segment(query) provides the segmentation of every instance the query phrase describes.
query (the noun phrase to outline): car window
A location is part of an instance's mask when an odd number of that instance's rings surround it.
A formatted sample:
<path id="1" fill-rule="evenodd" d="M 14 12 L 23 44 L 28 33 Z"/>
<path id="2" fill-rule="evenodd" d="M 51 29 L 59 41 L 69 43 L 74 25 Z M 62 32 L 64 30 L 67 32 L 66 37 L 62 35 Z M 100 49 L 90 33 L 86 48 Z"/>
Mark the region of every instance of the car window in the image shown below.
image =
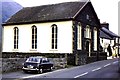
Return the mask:
<path id="1" fill-rule="evenodd" d="M 43 60 L 42 58 L 42 63 L 46 63 L 50 61 L 46 58 L 44 58 Z"/>
<path id="2" fill-rule="evenodd" d="M 40 59 L 38 58 L 29 58 L 25 61 L 28 62 L 32 62 L 39 63 L 40 61 Z"/>

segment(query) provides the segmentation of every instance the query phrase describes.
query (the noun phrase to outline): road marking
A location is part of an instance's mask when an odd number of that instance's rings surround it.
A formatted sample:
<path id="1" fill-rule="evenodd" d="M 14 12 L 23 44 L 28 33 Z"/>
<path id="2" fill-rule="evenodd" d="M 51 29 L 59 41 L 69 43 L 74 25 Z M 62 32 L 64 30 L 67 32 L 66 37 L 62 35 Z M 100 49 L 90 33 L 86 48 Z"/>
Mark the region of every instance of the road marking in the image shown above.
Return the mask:
<path id="1" fill-rule="evenodd" d="M 114 64 L 119 63 L 117 62 L 119 61 L 115 61 L 115 62 L 112 63 Z"/>
<path id="2" fill-rule="evenodd" d="M 106 67 L 112 64 L 110 63 L 103 66 Z"/>
<path id="3" fill-rule="evenodd" d="M 101 67 L 97 68 L 92 70 L 93 72 L 101 69 Z"/>
<path id="4" fill-rule="evenodd" d="M 77 78 L 85 75 L 89 73 L 87 72 L 84 73 L 74 77 L 75 78 Z"/>

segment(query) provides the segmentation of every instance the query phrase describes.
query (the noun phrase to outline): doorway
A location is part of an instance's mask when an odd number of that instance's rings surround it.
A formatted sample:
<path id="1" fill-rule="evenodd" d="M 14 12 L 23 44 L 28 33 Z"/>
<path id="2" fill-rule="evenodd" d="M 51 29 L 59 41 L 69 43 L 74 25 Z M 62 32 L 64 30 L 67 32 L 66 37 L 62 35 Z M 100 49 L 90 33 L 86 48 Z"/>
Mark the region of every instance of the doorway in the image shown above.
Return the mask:
<path id="1" fill-rule="evenodd" d="M 88 54 L 89 58 L 90 56 L 90 41 L 86 41 L 86 50 Z"/>

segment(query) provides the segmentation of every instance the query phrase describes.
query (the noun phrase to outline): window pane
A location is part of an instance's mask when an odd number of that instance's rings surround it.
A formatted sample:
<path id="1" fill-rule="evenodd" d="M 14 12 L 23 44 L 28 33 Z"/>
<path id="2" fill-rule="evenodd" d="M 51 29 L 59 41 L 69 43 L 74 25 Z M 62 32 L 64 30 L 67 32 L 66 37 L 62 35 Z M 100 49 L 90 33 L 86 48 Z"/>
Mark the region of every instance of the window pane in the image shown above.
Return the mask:
<path id="1" fill-rule="evenodd" d="M 32 45 L 32 49 L 34 49 L 34 45 Z"/>
<path id="2" fill-rule="evenodd" d="M 52 39 L 52 44 L 54 44 L 54 39 Z"/>
<path id="3" fill-rule="evenodd" d="M 55 38 L 57 38 L 57 32 L 55 35 Z"/>
<path id="4" fill-rule="evenodd" d="M 54 44 L 52 44 L 52 49 L 54 49 Z"/>
<path id="5" fill-rule="evenodd" d="M 37 35 L 35 35 L 35 40 L 37 40 Z"/>
<path id="6" fill-rule="evenodd" d="M 34 28 L 32 28 L 32 34 L 34 34 Z"/>
<path id="7" fill-rule="evenodd" d="M 55 46 L 55 49 L 57 49 L 57 43 Z"/>
<path id="8" fill-rule="evenodd" d="M 34 45 L 34 40 L 32 40 L 32 45 Z"/>
<path id="9" fill-rule="evenodd" d="M 35 44 L 35 49 L 37 49 L 37 44 Z"/>
<path id="10" fill-rule="evenodd" d="M 52 40 L 54 38 L 54 34 L 52 34 Z"/>
<path id="11" fill-rule="evenodd" d="M 57 34 L 58 30 L 57 32 L 57 26 L 55 28 Z"/>
<path id="12" fill-rule="evenodd" d="M 35 44 L 37 44 L 37 40 L 35 40 Z"/>
<path id="13" fill-rule="evenodd" d="M 37 28 L 35 28 L 35 34 L 37 34 Z"/>
<path id="14" fill-rule="evenodd" d="M 54 27 L 52 27 L 52 34 L 54 34 Z"/>
<path id="15" fill-rule="evenodd" d="M 16 35 L 16 27 L 14 30 L 14 35 Z"/>
<path id="16" fill-rule="evenodd" d="M 14 45 L 14 49 L 16 49 L 16 45 Z"/>
<path id="17" fill-rule="evenodd" d="M 57 44 L 57 39 L 55 39 L 55 44 Z"/>

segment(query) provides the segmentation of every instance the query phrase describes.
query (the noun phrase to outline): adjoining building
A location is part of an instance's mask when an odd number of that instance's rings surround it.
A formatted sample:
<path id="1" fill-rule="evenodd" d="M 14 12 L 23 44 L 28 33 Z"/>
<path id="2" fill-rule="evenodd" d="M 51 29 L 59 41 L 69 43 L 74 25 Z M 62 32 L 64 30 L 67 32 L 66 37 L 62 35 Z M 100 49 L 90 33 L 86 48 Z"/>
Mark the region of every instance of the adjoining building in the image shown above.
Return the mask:
<path id="1" fill-rule="evenodd" d="M 120 55 L 119 50 L 119 46 L 120 46 L 119 42 L 120 36 L 116 35 L 116 34 L 109 30 L 109 24 L 105 22 L 101 24 L 101 28 L 102 27 L 100 31 L 100 43 L 103 50 L 103 52 L 107 52 L 107 56 L 108 60 L 109 58 L 118 57 Z"/>
<path id="2" fill-rule="evenodd" d="M 89 60 L 87 58 L 94 59 L 95 62 L 98 58 L 100 53 L 99 54 L 100 39 L 99 37 L 100 31 L 99 31 L 101 27 L 99 20 L 95 11 L 90 1 L 89 0 L 86 2 L 82 2 L 78 1 L 74 2 L 68 2 L 56 4 L 38 6 L 34 7 L 28 7 L 24 8 L 11 17 L 7 22 L 3 24 L 3 41 L 2 50 L 3 56 L 11 54 L 11 56 L 17 53 L 17 57 L 20 54 L 25 55 L 23 54 L 41 55 L 50 54 L 57 55 L 55 54 L 63 55 L 71 60 L 68 62 L 75 62 L 76 65 L 86 64 Z M 70 58 L 70 56 L 72 57 L 74 58 Z"/>

